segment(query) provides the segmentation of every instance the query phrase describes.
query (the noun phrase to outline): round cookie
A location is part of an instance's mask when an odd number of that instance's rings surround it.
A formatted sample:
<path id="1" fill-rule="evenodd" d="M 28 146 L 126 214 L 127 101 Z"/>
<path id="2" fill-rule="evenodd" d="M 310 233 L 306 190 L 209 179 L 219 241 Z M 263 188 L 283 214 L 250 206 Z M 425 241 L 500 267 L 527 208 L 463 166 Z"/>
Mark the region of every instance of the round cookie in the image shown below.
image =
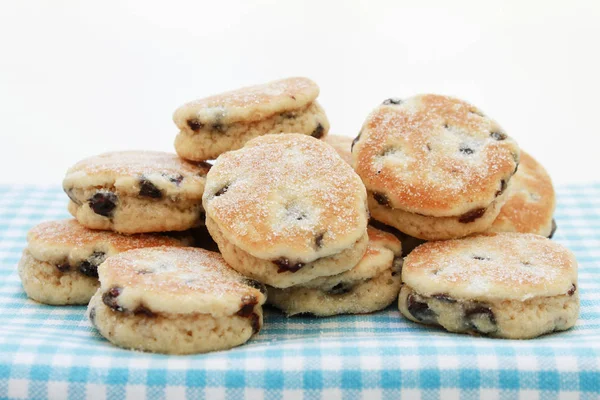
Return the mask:
<path id="1" fill-rule="evenodd" d="M 369 193 L 369 206 L 372 217 L 405 233 L 421 239 L 432 240 L 460 237 L 487 230 L 496 218 L 506 198 L 506 190 L 519 162 L 519 149 L 516 143 L 506 135 L 497 123 L 482 114 L 480 110 L 461 100 L 439 95 L 419 95 L 406 100 L 388 99 L 370 114 L 352 148 L 353 166 L 362 179 Z"/>
<path id="2" fill-rule="evenodd" d="M 370 313 L 385 308 L 391 304 L 397 299 L 401 284 L 400 275 L 402 264 L 402 246 L 400 241 L 393 235 L 368 226 L 369 241 L 366 253 L 358 264 L 353 268 L 340 274 L 332 276 L 317 278 L 303 284 L 285 289 L 269 288 L 268 302 L 291 316 L 296 314 L 307 313 L 317 316 L 328 316 L 342 314 Z"/>
<path id="3" fill-rule="evenodd" d="M 118 346 L 146 351 L 174 354 L 198 353 L 232 348 L 245 342 L 262 327 L 262 306 L 266 299 L 264 286 L 239 274 L 228 266 L 220 255 L 203 249 L 167 247 L 156 247 L 147 249 L 132 250 L 107 259 L 99 268 L 101 286 L 88 305 L 88 316 L 101 335 Z"/>
<path id="4" fill-rule="evenodd" d="M 318 277 L 338 274 L 354 267 L 361 259 L 366 249 L 368 240 L 367 229 L 368 213 L 366 203 L 366 191 L 358 175 L 326 143 L 305 135 L 265 135 L 248 142 L 244 148 L 220 155 L 208 175 L 203 201 L 206 212 L 206 225 L 226 261 L 239 272 L 269 285 L 282 288 L 307 282 Z"/>
<path id="5" fill-rule="evenodd" d="M 108 257 L 132 249 L 159 246 L 185 246 L 191 244 L 191 237 L 182 233 L 177 238 L 155 234 L 141 234 L 128 236 L 108 231 L 96 231 L 85 228 L 72 219 L 44 222 L 32 228 L 27 235 L 28 245 L 24 250 L 18 268 L 24 290 L 30 298 L 42 303 L 54 305 L 87 304 L 99 285 L 97 267 Z"/>
<path id="6" fill-rule="evenodd" d="M 502 207 L 498 216 L 488 231 L 495 232 L 511 232 L 532 233 L 551 238 L 556 228 L 553 218 L 556 203 L 554 190 L 551 179 L 542 165 L 526 152 L 522 151 L 518 170 L 511 180 L 506 202 Z"/>
<path id="7" fill-rule="evenodd" d="M 175 148 L 179 156 L 189 160 L 200 161 L 214 159 L 224 152 L 239 149 L 249 140 L 265 134 L 298 133 L 320 138 L 325 136 L 329 129 L 329 122 L 322 107 L 315 100 L 319 93 L 319 88 L 314 82 L 306 78 L 288 78 L 259 85 L 247 87 L 187 103 L 176 110 L 173 119 L 180 131 L 175 141 Z"/>
<path id="8" fill-rule="evenodd" d="M 69 169 L 63 181 L 63 188 L 71 200 L 68 208 L 70 213 L 83 225 L 92 229 L 111 230 L 122 233 L 134 233 L 176 231 L 183 231 L 200 225 L 204 217 L 201 201 L 206 175 L 211 165 L 205 163 L 194 164 L 183 160 L 171 153 L 142 151 L 124 151 L 107 153 L 82 160 Z"/>
<path id="9" fill-rule="evenodd" d="M 351 150 L 353 139 L 349 137 L 345 136 L 338 135 L 334 135 L 328 134 L 323 140 L 328 144 L 334 148 L 337 152 L 348 164 L 352 165 L 352 155 Z"/>
<path id="10" fill-rule="evenodd" d="M 399 296 L 399 309 L 405 317 L 416 322 L 441 326 L 449 331 L 481 334 L 500 338 L 523 339 L 532 338 L 549 332 L 567 330 L 575 324 L 579 311 L 579 292 L 577 286 L 577 261 L 568 249 L 540 235 L 516 233 L 486 233 L 458 240 L 428 242 L 418 247 L 405 258 L 402 274 L 403 285 Z"/>

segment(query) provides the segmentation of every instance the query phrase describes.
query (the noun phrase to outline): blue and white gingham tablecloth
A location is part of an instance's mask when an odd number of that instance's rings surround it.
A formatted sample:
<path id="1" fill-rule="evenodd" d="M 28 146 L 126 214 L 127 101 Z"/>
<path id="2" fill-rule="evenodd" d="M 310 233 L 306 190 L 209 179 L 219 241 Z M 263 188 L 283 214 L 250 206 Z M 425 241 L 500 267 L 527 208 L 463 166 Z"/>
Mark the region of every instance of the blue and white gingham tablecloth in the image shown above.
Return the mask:
<path id="1" fill-rule="evenodd" d="M 581 315 L 575 329 L 527 341 L 498 340 L 451 334 L 417 325 L 401 318 L 395 306 L 376 314 L 318 319 L 301 317 L 289 319 L 267 309 L 263 331 L 246 345 L 229 351 L 193 356 L 168 356 L 122 350 L 109 344 L 93 330 L 84 315 L 85 307 L 50 307 L 28 300 L 21 288 L 16 269 L 28 229 L 41 221 L 67 217 L 65 195 L 58 187 L 0 186 L 0 398 L 105 399 L 177 398 L 240 399 L 405 399 L 596 399 L 600 398 L 600 184 L 558 187 L 557 232 L 554 239 L 575 251 L 579 264 L 579 286 L 581 290 Z"/>

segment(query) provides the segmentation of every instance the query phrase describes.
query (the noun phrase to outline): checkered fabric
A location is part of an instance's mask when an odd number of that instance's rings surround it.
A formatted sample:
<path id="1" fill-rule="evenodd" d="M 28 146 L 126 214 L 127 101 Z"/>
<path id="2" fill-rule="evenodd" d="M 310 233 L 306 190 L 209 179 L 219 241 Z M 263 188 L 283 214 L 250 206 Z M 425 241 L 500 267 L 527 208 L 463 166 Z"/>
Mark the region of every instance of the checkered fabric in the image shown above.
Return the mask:
<path id="1" fill-rule="evenodd" d="M 395 306 L 376 314 L 318 319 L 305 317 L 286 318 L 268 309 L 263 330 L 247 344 L 233 350 L 194 356 L 168 356 L 128 351 L 112 346 L 93 330 L 84 315 L 84 307 L 50 307 L 28 300 L 22 290 L 16 270 L 28 229 L 41 221 L 67 217 L 65 195 L 57 187 L 0 186 L 0 398 L 105 399 L 178 398 L 287 399 L 388 399 L 392 398 L 439 399 L 596 399 L 600 398 L 600 184 L 558 187 L 557 232 L 554 239 L 575 251 L 580 265 L 581 315 L 575 329 L 526 341 L 499 340 L 452 334 L 408 322 L 400 316 Z"/>

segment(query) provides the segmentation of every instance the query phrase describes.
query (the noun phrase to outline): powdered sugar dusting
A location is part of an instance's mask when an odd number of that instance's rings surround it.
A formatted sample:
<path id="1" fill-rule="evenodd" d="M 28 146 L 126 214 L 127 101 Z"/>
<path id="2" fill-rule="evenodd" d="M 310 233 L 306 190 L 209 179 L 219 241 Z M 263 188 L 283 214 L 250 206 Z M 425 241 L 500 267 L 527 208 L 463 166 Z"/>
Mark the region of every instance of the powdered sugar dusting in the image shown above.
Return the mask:
<path id="1" fill-rule="evenodd" d="M 491 136 L 491 132 L 502 132 L 501 128 L 491 119 L 484 117 L 470 104 L 444 96 L 424 95 L 409 99 L 399 105 L 382 105 L 367 118 L 360 139 L 355 148 L 358 153 L 356 168 L 370 190 L 386 193 L 395 207 L 411 212 L 440 216 L 456 216 L 477 206 L 486 207 L 494 200 L 502 179 L 508 180 L 514 171 L 519 151 L 515 142 L 507 136 L 502 140 L 496 140 Z"/>
<path id="2" fill-rule="evenodd" d="M 151 249 L 131 250 L 110 258 L 102 264 L 99 270 L 101 282 L 110 282 L 110 284 L 130 289 L 156 293 L 165 293 L 186 296 L 196 294 L 209 294 L 214 297 L 235 296 L 240 298 L 245 294 L 259 292 L 254 288 L 249 286 L 247 278 L 238 273 L 228 266 L 219 254 L 200 249 L 190 248 L 157 247 Z"/>
<path id="3" fill-rule="evenodd" d="M 63 246 L 75 248 L 81 248 L 87 246 L 110 246 L 118 251 L 125 251 L 131 249 L 146 247 L 165 246 L 176 246 L 181 245 L 181 241 L 171 237 L 155 234 L 146 234 L 124 235 L 109 231 L 104 231 L 88 229 L 82 226 L 73 219 L 61 220 L 44 222 L 32 228 L 28 234 L 28 241 L 36 241 L 39 245 L 52 246 Z"/>
<path id="4" fill-rule="evenodd" d="M 272 82 L 264 84 L 247 87 L 240 89 L 209 97 L 204 99 L 193 101 L 192 104 L 213 107 L 225 108 L 225 106 L 234 105 L 246 107 L 263 103 L 270 100 L 272 98 L 276 98 L 293 92 L 305 90 L 315 85 L 310 80 L 303 78 L 291 78 Z"/>
<path id="5" fill-rule="evenodd" d="M 174 115 L 174 121 L 180 129 L 188 129 L 187 123 L 188 119 L 193 118 L 203 124 L 228 124 L 241 121 L 253 121 L 261 119 L 282 111 L 296 109 L 303 107 L 315 100 L 319 92 L 318 85 L 306 78 L 296 77 L 271 82 L 264 84 L 247 87 L 197 100 L 188 103 L 177 109 Z"/>
<path id="6" fill-rule="evenodd" d="M 68 170 L 66 179 L 79 175 L 109 174 L 115 176 L 131 176 L 135 177 L 144 176 L 148 176 L 160 174 L 174 176 L 181 175 L 192 180 L 202 181 L 204 175 L 206 175 L 208 168 L 188 162 L 171 153 L 148 151 L 123 151 L 119 152 L 110 152 L 87 158 L 79 162 Z"/>
<path id="7" fill-rule="evenodd" d="M 526 234 L 505 233 L 480 235 L 464 239 L 426 243 L 415 250 L 406 258 L 404 278 L 410 281 L 410 285 L 423 285 L 435 291 L 453 293 L 460 297 L 500 297 L 505 296 L 524 299 L 540 295 L 553 295 L 566 293 L 570 288 L 572 283 L 576 282 L 577 266 L 570 252 L 558 244 L 540 236 Z"/>
<path id="8" fill-rule="evenodd" d="M 320 141 L 304 135 L 269 135 L 255 139 L 240 150 L 224 154 L 218 159 L 208 176 L 204 199 L 207 215 L 214 219 L 233 242 L 255 255 L 263 249 L 267 252 L 290 252 L 296 256 L 308 258 L 335 252 L 352 244 L 366 232 L 367 212 L 365 207 L 366 191 L 360 179 L 332 148 Z M 323 235 L 319 245 L 314 244 L 318 235 Z"/>

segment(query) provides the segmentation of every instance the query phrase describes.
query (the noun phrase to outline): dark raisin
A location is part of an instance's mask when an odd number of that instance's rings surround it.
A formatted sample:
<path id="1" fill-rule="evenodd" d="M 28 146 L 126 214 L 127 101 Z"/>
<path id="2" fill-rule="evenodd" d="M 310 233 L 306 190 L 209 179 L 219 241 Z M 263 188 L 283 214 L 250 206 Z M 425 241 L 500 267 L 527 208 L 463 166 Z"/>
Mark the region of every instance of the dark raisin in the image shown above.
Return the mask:
<path id="1" fill-rule="evenodd" d="M 236 314 L 237 315 L 241 317 L 247 318 L 251 316 L 253 314 L 255 305 L 259 303 L 256 297 L 254 296 L 248 295 L 246 295 L 241 298 L 242 304 L 239 310 Z"/>
<path id="2" fill-rule="evenodd" d="M 470 223 L 476 220 L 484 215 L 486 211 L 486 208 L 478 208 L 470 211 L 460 216 L 458 220 L 461 223 Z"/>
<path id="3" fill-rule="evenodd" d="M 211 126 L 212 130 L 220 133 L 224 133 L 226 131 L 226 127 L 222 124 L 218 123 L 216 124 L 214 124 Z"/>
<path id="4" fill-rule="evenodd" d="M 253 329 L 253 333 L 258 333 L 260 330 L 261 329 L 260 318 L 257 313 L 253 313 L 250 317 L 252 329 Z"/>
<path id="5" fill-rule="evenodd" d="M 323 244 L 323 241 L 325 233 L 319 233 L 315 238 L 315 245 L 317 248 L 321 248 Z"/>
<path id="6" fill-rule="evenodd" d="M 373 193 L 373 197 L 377 203 L 383 206 L 389 207 L 389 200 L 387 196 L 381 193 L 375 192 Z"/>
<path id="7" fill-rule="evenodd" d="M 68 262 L 64 262 L 63 264 L 56 265 L 56 267 L 59 271 L 63 273 L 69 271 L 70 269 L 70 265 Z"/>
<path id="8" fill-rule="evenodd" d="M 160 189 L 159 189 L 150 181 L 144 178 L 140 178 L 140 188 L 139 195 L 144 197 L 148 197 L 156 199 L 158 199 L 162 197 L 162 193 Z"/>
<path id="9" fill-rule="evenodd" d="M 307 213 L 302 210 L 297 204 L 291 203 L 286 206 L 286 218 L 289 220 L 293 220 L 300 221 L 305 219 L 308 217 Z"/>
<path id="10" fill-rule="evenodd" d="M 567 293 L 570 297 L 571 296 L 575 293 L 576 289 L 577 289 L 575 284 L 572 284 L 572 286 Z"/>
<path id="11" fill-rule="evenodd" d="M 490 258 L 482 256 L 473 256 L 472 258 L 476 260 L 488 261 L 491 260 Z"/>
<path id="12" fill-rule="evenodd" d="M 447 294 L 441 293 L 437 294 L 435 294 L 431 296 L 433 298 L 439 301 L 447 303 L 456 303 L 456 299 L 455 299 L 451 297 Z"/>
<path id="13" fill-rule="evenodd" d="M 228 191 L 229 185 L 226 185 L 217 191 L 214 196 L 217 197 L 222 195 Z"/>
<path id="14" fill-rule="evenodd" d="M 324 133 L 324 128 L 321 123 L 318 123 L 317 127 L 314 130 L 311 135 L 313 137 L 319 139 L 323 137 Z"/>
<path id="15" fill-rule="evenodd" d="M 407 297 L 407 306 L 408 310 L 413 317 L 419 321 L 429 323 L 436 322 L 436 316 L 434 311 L 430 309 L 428 305 L 424 302 L 418 301 L 412 294 Z"/>
<path id="16" fill-rule="evenodd" d="M 553 238 L 554 235 L 557 229 L 557 224 L 554 218 L 552 221 L 552 225 L 551 232 L 548 237 L 549 239 Z"/>
<path id="17" fill-rule="evenodd" d="M 474 152 L 475 151 L 471 148 L 465 145 L 461 145 L 459 148 L 459 150 L 462 154 L 469 155 L 473 154 Z"/>
<path id="18" fill-rule="evenodd" d="M 491 132 L 489 136 L 498 141 L 500 141 L 505 140 L 507 137 L 507 135 L 501 132 Z"/>
<path id="19" fill-rule="evenodd" d="M 142 270 L 138 270 L 137 269 L 136 274 L 141 275 L 152 274 L 153 272 L 153 271 L 145 269 L 140 269 Z"/>
<path id="20" fill-rule="evenodd" d="M 399 151 L 400 151 L 400 149 L 396 147 L 390 147 L 388 148 L 387 148 L 380 153 L 380 156 L 384 157 L 387 156 L 391 155 Z"/>
<path id="21" fill-rule="evenodd" d="M 260 282 L 257 281 L 252 279 L 246 279 L 245 283 L 247 284 L 247 285 L 259 290 L 261 293 L 266 294 L 267 292 L 266 286 Z"/>
<path id="22" fill-rule="evenodd" d="M 402 103 L 403 102 L 401 99 L 397 98 L 389 98 L 383 101 L 384 106 L 385 105 L 398 105 Z"/>
<path id="23" fill-rule="evenodd" d="M 351 151 L 352 151 L 354 146 L 360 139 L 362 132 L 362 130 L 353 140 L 351 146 Z"/>
<path id="24" fill-rule="evenodd" d="M 114 193 L 104 191 L 95 193 L 88 201 L 90 207 L 96 214 L 101 215 L 106 217 L 110 217 L 116 207 L 117 197 Z"/>
<path id="25" fill-rule="evenodd" d="M 64 189 L 65 192 L 71 201 L 76 204 L 80 206 L 82 204 L 81 201 L 78 200 L 73 193 L 73 189 Z"/>
<path id="26" fill-rule="evenodd" d="M 496 322 L 494 314 L 492 310 L 488 307 L 480 305 L 478 305 L 465 311 L 465 317 L 468 321 L 468 325 L 472 328 L 481 333 L 486 334 L 491 332 L 489 331 L 481 331 L 475 323 L 475 320 L 481 318 L 486 318 L 489 322 L 491 324 L 495 326 Z"/>
<path id="27" fill-rule="evenodd" d="M 342 283 L 338 283 L 330 289 L 330 290 L 326 292 L 331 295 L 339 295 L 347 293 L 351 291 L 352 290 L 352 286 L 345 285 Z"/>
<path id="28" fill-rule="evenodd" d="M 298 313 L 303 317 L 313 318 L 317 318 L 320 317 L 311 312 L 300 312 L 302 313 Z"/>
<path id="29" fill-rule="evenodd" d="M 83 262 L 79 264 L 79 271 L 83 274 L 90 277 L 98 277 L 98 273 L 97 266 L 92 265 L 92 264 L 87 261 L 83 261 Z"/>
<path id="30" fill-rule="evenodd" d="M 134 310 L 134 314 L 137 315 L 143 315 L 147 317 L 154 317 L 157 315 L 156 314 L 146 307 L 142 305 L 140 305 Z"/>
<path id="31" fill-rule="evenodd" d="M 281 117 L 287 119 L 292 119 L 297 117 L 295 116 L 297 116 L 295 112 L 285 112 L 281 114 Z"/>
<path id="32" fill-rule="evenodd" d="M 78 267 L 79 271 L 84 275 L 97 278 L 98 276 L 98 266 L 104 261 L 106 257 L 105 253 L 101 252 L 93 252 L 91 256 L 86 260 L 80 263 Z"/>
<path id="33" fill-rule="evenodd" d="M 95 322 L 96 314 L 96 308 L 94 307 L 92 307 L 89 312 L 89 319 L 91 323 L 95 328 L 96 326 Z"/>
<path id="34" fill-rule="evenodd" d="M 289 259 L 283 257 L 273 261 L 273 263 L 279 267 L 278 272 L 277 270 L 278 273 L 289 272 L 295 273 L 303 267 L 305 266 L 305 264 L 300 262 L 296 263 L 292 263 Z"/>
<path id="35" fill-rule="evenodd" d="M 172 176 L 171 176 L 168 178 L 170 182 L 174 183 L 177 185 L 179 185 L 182 181 L 184 179 L 183 175 L 179 174 L 178 175 Z"/>
<path id="36" fill-rule="evenodd" d="M 117 298 L 121 293 L 122 289 L 119 287 L 112 287 L 102 295 L 102 299 L 103 303 L 114 311 L 123 312 L 124 308 L 117 304 Z"/>
<path id="37" fill-rule="evenodd" d="M 500 188 L 495 194 L 496 197 L 500 196 L 506 190 L 507 186 L 507 184 L 505 180 L 503 178 L 500 183 Z"/>
<path id="38" fill-rule="evenodd" d="M 204 124 L 199 121 L 200 120 L 195 119 L 191 119 L 187 121 L 187 124 L 192 131 L 197 132 L 204 127 Z"/>

